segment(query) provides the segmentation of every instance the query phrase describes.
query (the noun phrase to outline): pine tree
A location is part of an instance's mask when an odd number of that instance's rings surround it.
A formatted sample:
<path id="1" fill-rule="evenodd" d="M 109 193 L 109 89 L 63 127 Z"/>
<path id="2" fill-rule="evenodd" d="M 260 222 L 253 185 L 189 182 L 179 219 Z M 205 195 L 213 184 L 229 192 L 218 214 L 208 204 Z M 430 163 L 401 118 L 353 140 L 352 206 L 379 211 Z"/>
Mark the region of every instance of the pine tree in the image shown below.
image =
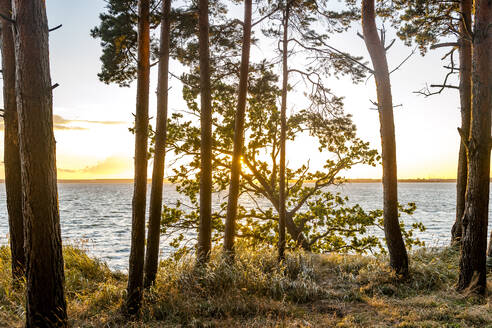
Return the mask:
<path id="1" fill-rule="evenodd" d="M 4 151 L 5 183 L 9 224 L 10 245 L 12 262 L 12 269 L 13 279 L 18 281 L 24 276 L 25 270 L 24 237 L 24 226 L 22 208 L 22 192 L 21 169 L 19 142 L 18 119 L 16 99 L 15 52 L 11 22 L 4 19 L 2 19 L 1 31 L 2 35 L 2 63 L 3 81 L 4 111 L 3 115 L 5 128 L 4 135 Z M 2 0 L 0 3 L 0 12 L 5 13 L 12 13 L 11 0 Z"/>
<path id="2" fill-rule="evenodd" d="M 252 0 L 244 0 L 244 16 L 242 52 L 240 72 L 240 80 L 238 88 L 238 96 L 236 113 L 235 117 L 234 140 L 234 145 L 232 157 L 231 176 L 231 180 L 229 188 L 228 204 L 225 224 L 224 239 L 224 252 L 234 255 L 234 240 L 236 232 L 235 222 L 237 218 L 237 209 L 240 187 L 240 183 L 241 167 L 242 163 L 241 159 L 244 145 L 244 128 L 248 86 L 249 66 L 250 48 L 251 44 L 252 12 Z"/>
<path id="3" fill-rule="evenodd" d="M 376 17 L 374 5 L 374 0 L 362 0 L 362 25 L 364 40 L 373 64 L 377 91 L 377 101 L 381 130 L 382 157 L 383 173 L 384 223 L 384 230 L 390 258 L 390 265 L 399 275 L 406 276 L 408 273 L 408 257 L 400 228 L 398 211 L 397 172 L 395 131 L 393 113 L 393 106 L 391 90 L 391 85 L 385 47 L 378 35 L 378 31 L 376 25 Z"/>
<path id="4" fill-rule="evenodd" d="M 132 233 L 127 292 L 126 311 L 131 315 L 137 314 L 140 309 L 142 296 L 143 282 L 145 247 L 145 223 L 146 205 L 148 150 L 149 100 L 150 66 L 150 0 L 139 0 L 138 7 L 138 46 L 137 57 L 137 88 L 136 103 L 135 126 L 135 155 L 134 160 L 135 164 L 134 187 L 132 206 Z"/>
<path id="5" fill-rule="evenodd" d="M 19 124 L 20 155 L 22 171 L 24 230 L 25 242 L 27 291 L 26 304 L 26 327 L 64 327 L 68 326 L 64 288 L 64 271 L 58 203 L 56 162 L 55 141 L 53 130 L 52 89 L 49 58 L 48 26 L 45 1 L 13 0 L 12 5 L 15 24 L 14 34 L 16 66 L 17 105 Z"/>
<path id="6" fill-rule="evenodd" d="M 166 143 L 167 127 L 168 103 L 168 90 L 170 46 L 170 22 L 171 0 L 164 0 L 162 3 L 162 15 L 159 60 L 158 82 L 157 93 L 157 112 L 155 136 L 154 159 L 153 165 L 149 215 L 149 223 L 145 263 L 145 268 L 144 287 L 150 287 L 155 281 L 158 265 L 161 213 L 162 215 L 162 199 Z"/>

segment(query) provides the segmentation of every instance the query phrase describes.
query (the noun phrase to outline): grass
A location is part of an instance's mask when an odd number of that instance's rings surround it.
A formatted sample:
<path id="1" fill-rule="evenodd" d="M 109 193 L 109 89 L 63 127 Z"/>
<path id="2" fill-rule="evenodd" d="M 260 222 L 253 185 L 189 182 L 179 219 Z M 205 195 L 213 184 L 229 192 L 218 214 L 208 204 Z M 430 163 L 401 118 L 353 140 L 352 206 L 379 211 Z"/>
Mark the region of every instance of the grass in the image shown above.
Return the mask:
<path id="1" fill-rule="evenodd" d="M 126 277 L 123 273 L 113 272 L 103 263 L 88 256 L 84 251 L 72 246 L 65 246 L 64 251 L 68 311 L 72 327 L 340 327 L 492 327 L 492 312 L 486 300 L 476 299 L 456 293 L 453 288 L 457 278 L 458 251 L 451 248 L 415 251 L 411 257 L 411 278 L 401 282 L 389 269 L 385 258 L 335 254 L 325 255 L 313 255 L 302 253 L 290 253 L 283 265 L 278 266 L 275 252 L 267 249 L 252 251 L 239 248 L 235 264 L 231 265 L 224 261 L 218 252 L 213 252 L 210 264 L 202 268 L 195 268 L 192 257 L 185 257 L 178 261 L 168 260 L 161 262 L 156 285 L 145 293 L 140 320 L 128 321 L 121 313 L 126 291 Z M 7 246 L 0 249 L 0 327 L 22 327 L 24 312 L 23 285 L 13 288 L 10 276 L 10 256 Z"/>

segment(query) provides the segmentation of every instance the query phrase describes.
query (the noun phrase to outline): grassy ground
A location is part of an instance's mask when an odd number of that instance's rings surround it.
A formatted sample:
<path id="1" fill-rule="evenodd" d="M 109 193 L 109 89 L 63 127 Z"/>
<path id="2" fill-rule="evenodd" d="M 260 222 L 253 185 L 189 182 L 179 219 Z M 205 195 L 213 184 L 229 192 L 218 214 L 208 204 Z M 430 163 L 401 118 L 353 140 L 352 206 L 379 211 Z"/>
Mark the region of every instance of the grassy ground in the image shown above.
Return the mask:
<path id="1" fill-rule="evenodd" d="M 192 259 L 183 259 L 177 262 L 165 261 L 161 263 L 156 287 L 146 292 L 140 320 L 127 321 L 121 314 L 120 309 L 125 296 L 126 278 L 124 274 L 111 272 L 106 265 L 87 256 L 85 252 L 73 247 L 65 247 L 64 252 L 66 271 L 66 290 L 70 320 L 72 327 L 492 327 L 492 312 L 487 301 L 464 296 L 455 292 L 454 287 L 457 277 L 458 252 L 451 248 L 440 250 L 421 250 L 411 254 L 411 278 L 400 283 L 387 267 L 386 259 L 346 255 L 310 255 L 299 253 L 290 254 L 282 267 L 277 266 L 275 253 L 263 250 L 255 252 L 239 250 L 236 264 L 231 266 L 224 262 L 218 254 L 214 254 L 209 267 L 198 270 L 194 268 Z M 8 249 L 4 246 L 0 251 L 0 327 L 21 327 L 24 314 L 22 285 L 14 290 L 10 277 L 10 262 Z"/>

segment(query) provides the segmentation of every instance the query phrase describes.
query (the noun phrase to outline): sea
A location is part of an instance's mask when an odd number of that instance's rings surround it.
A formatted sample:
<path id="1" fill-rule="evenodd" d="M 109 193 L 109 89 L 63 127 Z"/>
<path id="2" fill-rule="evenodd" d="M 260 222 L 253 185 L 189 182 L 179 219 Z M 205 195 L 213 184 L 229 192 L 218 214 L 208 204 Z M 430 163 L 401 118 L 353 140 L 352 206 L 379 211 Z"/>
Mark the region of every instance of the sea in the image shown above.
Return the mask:
<path id="1" fill-rule="evenodd" d="M 89 254 L 106 262 L 111 269 L 127 271 L 130 250 L 132 197 L 133 183 L 60 183 L 58 186 L 61 227 L 63 244 L 71 244 L 86 249 Z M 407 226 L 416 221 L 423 222 L 427 229 L 415 235 L 429 247 L 439 247 L 450 244 L 450 231 L 455 219 L 455 206 L 456 192 L 455 183 L 447 182 L 439 182 L 433 183 L 399 183 L 399 200 L 402 204 L 410 202 L 416 203 L 417 209 L 412 217 L 406 216 L 402 218 Z M 332 192 L 337 192 L 344 196 L 348 196 L 351 204 L 359 204 L 366 210 L 378 209 L 382 208 L 382 183 L 349 183 L 339 186 L 330 188 Z M 8 225 L 5 189 L 4 184 L 0 184 L 0 244 L 8 244 Z M 187 202 L 176 190 L 174 185 L 165 183 L 163 201 L 167 204 L 174 204 L 179 200 Z M 165 257 L 172 251 L 164 239 L 160 247 L 161 257 Z M 213 201 L 216 207 L 223 199 L 224 195 L 216 194 Z M 254 206 L 252 200 L 241 199 L 244 206 Z M 267 201 L 259 199 L 259 203 L 268 206 Z"/>

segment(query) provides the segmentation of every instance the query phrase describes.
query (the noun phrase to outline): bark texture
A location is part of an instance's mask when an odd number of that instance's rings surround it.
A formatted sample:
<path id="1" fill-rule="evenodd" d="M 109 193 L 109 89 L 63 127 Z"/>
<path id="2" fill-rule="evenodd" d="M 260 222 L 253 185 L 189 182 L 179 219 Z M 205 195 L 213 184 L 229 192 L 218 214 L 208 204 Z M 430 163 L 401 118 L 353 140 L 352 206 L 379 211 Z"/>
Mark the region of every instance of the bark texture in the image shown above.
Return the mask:
<path id="1" fill-rule="evenodd" d="M 129 263 L 129 274 L 128 279 L 126 309 L 128 314 L 133 315 L 138 313 L 141 303 L 143 284 L 144 254 L 145 250 L 145 225 L 146 203 L 147 177 L 148 126 L 149 122 L 148 114 L 149 106 L 150 59 L 150 23 L 149 18 L 150 4 L 150 0 L 140 0 L 138 6 L 139 17 L 138 24 L 138 61 L 136 106 L 135 125 L 135 152 L 134 163 L 135 167 L 134 180 L 134 190 L 132 204 L 132 232 L 131 249 Z"/>
<path id="2" fill-rule="evenodd" d="M 162 3 L 161 37 L 160 38 L 160 58 L 158 72 L 157 103 L 157 109 L 154 158 L 152 176 L 152 183 L 150 199 L 149 222 L 145 263 L 145 268 L 144 287 L 148 288 L 155 282 L 158 265 L 159 246 L 160 236 L 160 226 L 162 210 L 163 181 L 164 175 L 168 108 L 168 84 L 169 62 L 170 32 L 170 16 L 171 0 L 164 0 Z"/>
<path id="3" fill-rule="evenodd" d="M 468 141 L 470 130 L 472 99 L 471 69 L 472 63 L 472 53 L 471 44 L 467 37 L 461 37 L 459 41 L 460 67 L 460 82 L 459 89 L 460 95 L 461 131 L 465 139 Z M 451 232 L 452 237 L 450 242 L 453 244 L 459 242 L 462 237 L 462 219 L 465 208 L 465 200 L 467 180 L 467 157 L 465 144 L 460 142 L 458 165 L 457 180 L 456 219 Z M 459 29 L 463 36 L 469 31 L 471 31 L 471 24 L 472 0 L 461 0 L 460 4 L 460 8 L 462 16 Z"/>
<path id="4" fill-rule="evenodd" d="M 487 0 L 476 0 L 475 5 L 475 16 L 473 46 L 473 66 L 472 70 L 473 92 L 472 115 L 470 138 L 462 141 L 466 144 L 468 152 L 468 177 L 466 197 L 466 207 L 462 222 L 463 228 L 463 234 L 461 248 L 460 267 L 458 286 L 458 291 L 467 289 L 482 295 L 486 293 L 486 256 L 490 175 L 491 123 L 492 88 L 491 81 L 491 59 L 492 39 L 490 29 L 492 23 L 491 14 L 491 3 Z"/>
<path id="5" fill-rule="evenodd" d="M 199 51 L 200 73 L 201 119 L 201 152 L 200 175 L 200 218 L 198 235 L 197 256 L 198 263 L 204 263 L 208 261 L 211 249 L 211 231 L 212 209 L 212 115 L 211 94 L 210 71 L 209 38 L 209 4 L 208 0 L 199 0 Z"/>
<path id="6" fill-rule="evenodd" d="M 399 224 L 398 211 L 397 174 L 396 149 L 395 132 L 393 112 L 393 106 L 389 73 L 385 49 L 379 37 L 375 19 L 374 0 L 362 0 L 362 23 L 364 39 L 373 64 L 376 84 L 382 148 L 383 180 L 384 216 L 384 226 L 385 236 L 390 258 L 390 266 L 399 274 L 404 276 L 408 274 L 408 256 L 402 236 Z"/>
<path id="7" fill-rule="evenodd" d="M 18 119 L 16 99 L 15 49 L 12 31 L 12 24 L 6 20 L 1 19 L 1 32 L 2 44 L 1 48 L 2 56 L 3 84 L 4 106 L 4 155 L 5 181 L 9 227 L 13 279 L 17 281 L 24 276 L 25 266 L 24 241 L 24 228 L 22 208 L 22 193 L 21 168 L 18 128 Z M 0 0 L 0 12 L 8 14 L 12 13 L 11 0 Z"/>
<path id="8" fill-rule="evenodd" d="M 15 56 L 17 62 L 16 71 L 17 107 L 19 117 L 20 153 L 22 173 L 24 228 L 26 263 L 27 292 L 26 303 L 26 327 L 67 327 L 66 303 L 64 295 L 64 277 L 60 223 L 58 205 L 55 142 L 53 131 L 52 106 L 52 87 L 50 73 L 48 31 L 45 1 L 13 0 L 13 18 L 16 22 L 14 30 Z"/>
<path id="9" fill-rule="evenodd" d="M 283 260 L 285 257 L 286 237 L 285 232 L 286 228 L 286 171 L 285 167 L 286 165 L 286 141 L 287 121 L 286 117 L 288 84 L 288 33 L 290 10 L 289 6 L 291 1 L 286 1 L 286 6 L 283 21 L 283 32 L 282 67 L 283 72 L 282 77 L 283 81 L 282 84 L 281 107 L 281 122 L 280 145 L 279 181 L 279 231 L 278 254 L 279 259 Z"/>
<path id="10" fill-rule="evenodd" d="M 241 158 L 244 145 L 244 125 L 248 86 L 249 60 L 250 55 L 252 8 L 252 0 L 244 0 L 244 14 L 243 37 L 242 52 L 240 72 L 240 77 L 237 108 L 235 120 L 234 143 L 231 172 L 231 180 L 229 188 L 228 205 L 225 225 L 224 246 L 224 252 L 234 255 L 234 241 L 236 230 L 237 205 L 238 203 L 241 169 Z"/>

